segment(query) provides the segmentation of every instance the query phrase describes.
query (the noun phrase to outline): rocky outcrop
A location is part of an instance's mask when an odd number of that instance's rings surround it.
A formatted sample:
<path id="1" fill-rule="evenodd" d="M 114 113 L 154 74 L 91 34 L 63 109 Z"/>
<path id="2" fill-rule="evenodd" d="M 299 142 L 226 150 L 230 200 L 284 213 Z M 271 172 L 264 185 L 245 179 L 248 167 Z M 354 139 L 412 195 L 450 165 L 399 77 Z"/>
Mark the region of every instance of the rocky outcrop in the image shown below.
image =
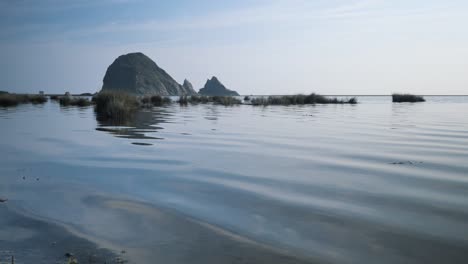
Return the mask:
<path id="1" fill-rule="evenodd" d="M 203 95 L 212 96 L 239 96 L 239 94 L 235 91 L 230 90 L 225 87 L 217 78 L 213 76 L 212 78 L 208 80 L 203 88 L 199 90 L 199 94 Z"/>
<path id="2" fill-rule="evenodd" d="M 183 86 L 183 88 L 187 91 L 195 91 L 192 84 L 186 79 L 185 79 L 182 86 Z"/>
<path id="3" fill-rule="evenodd" d="M 102 91 L 115 91 L 124 92 L 137 95 L 160 95 L 164 96 L 181 95 L 193 95 L 197 93 L 193 88 L 187 85 L 181 85 L 174 80 L 168 73 L 162 69 L 151 59 L 142 53 L 130 53 L 118 57 L 108 68 L 104 77 L 103 82 Z"/>

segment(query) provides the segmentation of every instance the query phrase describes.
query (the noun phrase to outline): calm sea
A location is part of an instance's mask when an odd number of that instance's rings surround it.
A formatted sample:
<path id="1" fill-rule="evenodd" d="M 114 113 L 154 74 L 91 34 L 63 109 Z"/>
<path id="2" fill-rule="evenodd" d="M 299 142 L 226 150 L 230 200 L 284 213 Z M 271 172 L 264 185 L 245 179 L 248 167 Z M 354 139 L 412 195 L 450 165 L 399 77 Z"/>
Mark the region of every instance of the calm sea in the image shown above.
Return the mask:
<path id="1" fill-rule="evenodd" d="M 8 197 L 12 204 L 34 216 L 73 227 L 78 232 L 107 244 L 140 252 L 152 251 L 155 238 L 162 243 L 171 241 L 171 231 L 162 238 L 150 222 L 138 219 L 146 217 L 135 206 L 125 218 L 97 206 L 92 199 L 114 199 L 144 204 L 171 211 L 262 245 L 279 249 L 306 262 L 311 259 L 326 263 L 468 263 L 468 97 L 426 97 L 427 102 L 414 104 L 392 104 L 390 96 L 375 97 L 358 97 L 358 105 L 278 106 L 258 107 L 247 105 L 228 107 L 215 105 L 169 106 L 143 110 L 123 127 L 97 121 L 92 108 L 65 108 L 52 101 L 42 105 L 22 105 L 12 108 L 0 108 L 0 196 Z"/>

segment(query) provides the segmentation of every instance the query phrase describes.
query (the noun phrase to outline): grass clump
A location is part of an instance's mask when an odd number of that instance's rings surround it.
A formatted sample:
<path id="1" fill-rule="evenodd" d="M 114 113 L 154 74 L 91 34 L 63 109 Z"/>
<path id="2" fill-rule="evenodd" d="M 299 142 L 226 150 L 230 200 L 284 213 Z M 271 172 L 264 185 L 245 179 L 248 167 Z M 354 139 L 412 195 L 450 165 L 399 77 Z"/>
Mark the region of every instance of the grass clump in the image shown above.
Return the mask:
<path id="1" fill-rule="evenodd" d="M 92 103 L 91 101 L 85 98 L 79 97 L 63 96 L 58 99 L 61 106 L 76 106 L 83 107 L 91 105 Z"/>
<path id="2" fill-rule="evenodd" d="M 261 97 L 252 99 L 251 102 L 252 105 L 264 105 L 262 106 L 271 105 L 294 105 L 317 104 L 356 104 L 358 99 L 354 98 L 346 99 L 330 98 L 317 94 L 313 93 L 309 95 L 298 94 L 298 95 L 274 96 L 270 96 L 266 98 Z"/>
<path id="3" fill-rule="evenodd" d="M 177 102 L 181 105 L 186 106 L 184 105 L 188 105 L 189 101 L 189 97 L 187 96 L 180 96 Z"/>
<path id="4" fill-rule="evenodd" d="M 168 97 L 164 97 L 157 95 L 155 95 L 151 97 L 151 103 L 155 106 L 161 106 L 165 104 L 169 104 L 173 101 Z"/>
<path id="5" fill-rule="evenodd" d="M 1 95 L 0 93 L 0 106 L 4 106 L 6 107 L 11 106 L 15 106 L 19 104 L 19 102 L 16 97 L 15 95 L 10 94 L 6 93 L 2 93 Z"/>
<path id="6" fill-rule="evenodd" d="M 425 102 L 425 99 L 421 96 L 414 95 L 410 94 L 392 94 L 392 102 L 396 103 L 407 102 Z"/>
<path id="7" fill-rule="evenodd" d="M 0 95 L 0 106 L 15 106 L 19 104 L 31 103 L 34 104 L 42 104 L 46 102 L 47 102 L 47 97 L 46 97 L 42 95 L 37 95 L 17 94 L 3 93 L 1 94 Z"/>
<path id="8" fill-rule="evenodd" d="M 241 104 L 241 100 L 231 96 L 181 96 L 178 101 L 178 103 L 182 105 L 186 105 L 190 103 L 193 104 L 205 104 L 209 103 L 225 105 L 225 106 Z"/>
<path id="9" fill-rule="evenodd" d="M 238 99 L 234 97 L 230 96 L 213 96 L 211 98 L 214 104 L 219 104 L 227 106 L 233 105 L 237 105 L 242 103 L 241 100 Z"/>
<path id="10" fill-rule="evenodd" d="M 187 99 L 191 102 L 189 103 L 200 103 L 205 104 L 211 102 L 211 98 L 208 96 L 201 96 L 193 95 L 195 96 L 191 96 Z"/>
<path id="11" fill-rule="evenodd" d="M 115 92 L 102 92 L 93 97 L 93 101 L 95 104 L 95 110 L 99 118 L 104 119 L 109 119 L 114 120 L 118 122 L 127 120 L 129 118 L 135 113 L 139 106 L 139 102 L 135 96 L 123 93 Z"/>
<path id="12" fill-rule="evenodd" d="M 31 103 L 36 104 L 42 104 L 48 101 L 47 97 L 43 95 L 26 95 L 27 99 L 26 100 Z"/>
<path id="13" fill-rule="evenodd" d="M 146 96 L 141 98 L 140 101 L 143 107 L 160 106 L 167 104 L 169 104 L 173 101 L 168 97 L 164 97 L 159 95 L 155 95 L 151 96 Z"/>

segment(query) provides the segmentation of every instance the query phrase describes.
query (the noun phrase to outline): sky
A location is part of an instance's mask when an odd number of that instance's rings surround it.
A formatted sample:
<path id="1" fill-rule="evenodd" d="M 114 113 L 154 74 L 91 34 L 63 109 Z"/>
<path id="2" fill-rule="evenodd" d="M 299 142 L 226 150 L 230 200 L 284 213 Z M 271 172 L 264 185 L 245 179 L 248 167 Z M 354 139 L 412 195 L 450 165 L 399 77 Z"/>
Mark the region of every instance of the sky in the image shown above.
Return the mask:
<path id="1" fill-rule="evenodd" d="M 182 0 L 163 1 L 157 0 L 78 0 L 74 1 L 42 0 L 0 0 L 0 90 L 19 92 L 76 93 L 100 91 L 105 70 L 119 55 L 135 52 L 144 52 L 181 84 L 186 77 L 198 91 L 208 79 L 216 75 L 225 86 L 242 94 L 289 94 L 314 92 L 329 95 L 390 94 L 394 92 L 406 92 L 420 94 L 468 94 L 468 1 L 464 0 L 251 0 L 200 0 L 196 1 Z"/>

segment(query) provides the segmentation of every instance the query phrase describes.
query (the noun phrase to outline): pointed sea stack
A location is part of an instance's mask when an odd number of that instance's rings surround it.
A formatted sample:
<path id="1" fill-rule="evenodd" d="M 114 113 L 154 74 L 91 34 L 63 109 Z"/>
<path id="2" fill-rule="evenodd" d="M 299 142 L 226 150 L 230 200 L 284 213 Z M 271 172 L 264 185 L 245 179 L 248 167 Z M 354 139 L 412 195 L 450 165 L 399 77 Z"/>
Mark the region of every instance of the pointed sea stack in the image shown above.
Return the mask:
<path id="1" fill-rule="evenodd" d="M 162 69 L 151 59 L 142 53 L 131 53 L 120 56 L 109 66 L 104 77 L 103 82 L 102 91 L 114 91 L 123 92 L 136 95 L 160 95 L 162 96 L 193 95 L 197 93 L 191 86 L 183 86 L 178 83 L 167 73 Z"/>
<path id="2" fill-rule="evenodd" d="M 185 79 L 182 86 L 186 91 L 196 91 L 193 89 L 193 85 L 186 79 Z"/>
<path id="3" fill-rule="evenodd" d="M 207 80 L 206 84 L 205 84 L 204 88 L 200 89 L 199 92 L 200 95 L 215 96 L 239 96 L 239 94 L 235 91 L 230 90 L 225 87 L 217 78 L 213 76 L 211 79 Z"/>

